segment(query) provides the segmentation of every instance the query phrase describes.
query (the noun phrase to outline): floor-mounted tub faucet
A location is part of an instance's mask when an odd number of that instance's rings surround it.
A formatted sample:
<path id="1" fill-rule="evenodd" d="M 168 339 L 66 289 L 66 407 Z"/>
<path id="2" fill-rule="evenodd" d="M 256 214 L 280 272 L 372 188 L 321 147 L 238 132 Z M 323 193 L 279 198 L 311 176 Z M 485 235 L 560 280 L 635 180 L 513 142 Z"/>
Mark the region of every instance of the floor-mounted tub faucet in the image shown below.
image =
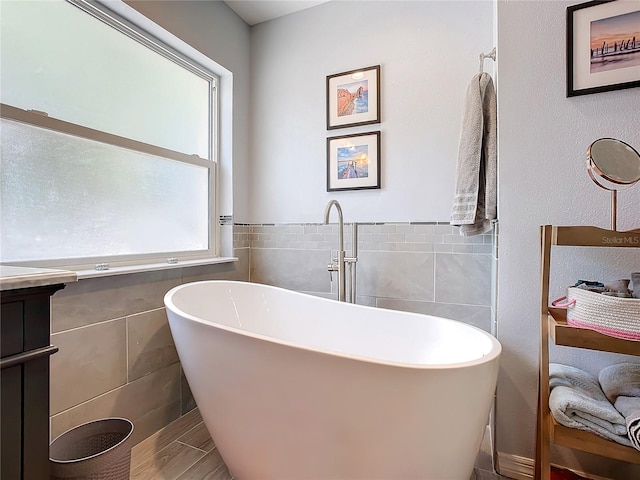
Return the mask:
<path id="1" fill-rule="evenodd" d="M 353 238 L 354 244 L 352 248 L 353 252 L 353 257 L 345 258 L 344 243 L 344 229 L 342 209 L 339 203 L 335 200 L 330 200 L 326 207 L 324 217 L 324 225 L 328 224 L 330 215 L 331 207 L 335 205 L 338 215 L 338 226 L 339 230 L 338 253 L 337 258 L 333 259 L 332 263 L 328 265 L 329 272 L 337 271 L 338 277 L 338 300 L 343 302 L 346 301 L 346 262 L 350 263 L 351 271 L 351 288 L 349 301 L 356 304 L 356 283 L 357 241 L 357 224 L 353 222 Z"/>
<path id="2" fill-rule="evenodd" d="M 338 215 L 339 238 L 338 247 L 338 256 L 328 267 L 328 271 L 337 271 L 338 277 L 338 300 L 344 302 L 346 299 L 345 294 L 346 290 L 345 285 L 345 260 L 343 225 L 343 216 L 340 204 L 335 200 L 330 200 L 326 207 L 324 215 L 324 223 L 325 225 L 329 223 L 329 219 L 331 207 L 335 205 Z"/>

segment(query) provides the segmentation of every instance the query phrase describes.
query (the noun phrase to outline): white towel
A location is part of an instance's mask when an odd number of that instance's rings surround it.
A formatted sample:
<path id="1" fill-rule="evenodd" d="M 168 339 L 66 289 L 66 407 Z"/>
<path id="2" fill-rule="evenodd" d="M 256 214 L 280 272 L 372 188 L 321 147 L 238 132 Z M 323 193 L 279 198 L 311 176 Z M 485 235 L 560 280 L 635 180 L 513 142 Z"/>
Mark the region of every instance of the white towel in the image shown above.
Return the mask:
<path id="1" fill-rule="evenodd" d="M 549 399 L 549 406 L 552 414 L 559 423 L 568 427 L 592 432 L 626 446 L 631 446 L 631 442 L 627 436 L 627 429 L 624 417 L 611 404 L 599 386 L 597 378 L 584 371 L 574 367 L 565 365 L 549 363 L 549 379 L 551 391 Z"/>
<path id="2" fill-rule="evenodd" d="M 466 236 L 486 233 L 492 229 L 491 219 L 497 219 L 497 123 L 496 96 L 492 78 L 488 73 L 480 73 L 473 77 L 468 88 L 459 144 L 456 173 L 456 185 L 454 202 L 450 221 L 451 225 L 460 226 L 460 234 Z"/>
<path id="3" fill-rule="evenodd" d="M 640 364 L 624 363 L 620 363 L 603 368 L 599 373 L 598 378 L 603 391 L 609 400 L 613 403 L 615 408 L 622 414 L 625 419 L 629 438 L 633 447 L 640 450 Z"/>

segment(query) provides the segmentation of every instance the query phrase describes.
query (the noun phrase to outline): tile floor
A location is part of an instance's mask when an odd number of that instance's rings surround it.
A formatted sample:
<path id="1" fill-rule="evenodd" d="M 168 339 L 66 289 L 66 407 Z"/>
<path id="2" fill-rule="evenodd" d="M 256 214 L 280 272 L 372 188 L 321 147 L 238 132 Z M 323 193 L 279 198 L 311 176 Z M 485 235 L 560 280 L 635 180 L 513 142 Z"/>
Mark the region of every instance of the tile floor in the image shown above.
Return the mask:
<path id="1" fill-rule="evenodd" d="M 131 480 L 234 480 L 219 454 L 204 424 L 197 408 L 187 414 L 137 445 L 132 449 L 131 472 Z M 485 440 L 476 461 L 476 467 L 470 480 L 498 480 L 507 478 L 493 473 L 489 439 L 485 434 Z"/>
<path id="2" fill-rule="evenodd" d="M 131 480 L 233 480 L 217 450 L 204 424 L 197 408 L 196 408 L 155 434 L 141 442 L 132 449 L 131 470 Z"/>

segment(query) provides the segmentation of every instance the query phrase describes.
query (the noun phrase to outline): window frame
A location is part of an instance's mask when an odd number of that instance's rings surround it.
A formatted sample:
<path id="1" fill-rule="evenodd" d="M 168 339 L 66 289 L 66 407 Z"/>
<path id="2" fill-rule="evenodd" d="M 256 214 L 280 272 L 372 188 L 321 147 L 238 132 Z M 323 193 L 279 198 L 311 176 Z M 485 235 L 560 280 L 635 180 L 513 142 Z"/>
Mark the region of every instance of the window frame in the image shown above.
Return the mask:
<path id="1" fill-rule="evenodd" d="M 123 255 L 106 255 L 97 257 L 63 258 L 10 262 L 15 265 L 62 268 L 84 272 L 87 277 L 147 270 L 156 270 L 184 266 L 217 263 L 235 259 L 220 257 L 219 192 L 218 176 L 219 134 L 219 76 L 193 58 L 178 52 L 151 32 L 137 26 L 105 5 L 87 0 L 65 0 L 70 4 L 110 26 L 116 30 L 209 82 L 209 158 L 205 159 L 196 154 L 188 154 L 101 131 L 48 116 L 45 112 L 26 110 L 4 104 L 0 104 L 0 117 L 34 126 L 155 156 L 207 168 L 209 173 L 208 225 L 208 249 L 195 251 L 173 251 Z"/>

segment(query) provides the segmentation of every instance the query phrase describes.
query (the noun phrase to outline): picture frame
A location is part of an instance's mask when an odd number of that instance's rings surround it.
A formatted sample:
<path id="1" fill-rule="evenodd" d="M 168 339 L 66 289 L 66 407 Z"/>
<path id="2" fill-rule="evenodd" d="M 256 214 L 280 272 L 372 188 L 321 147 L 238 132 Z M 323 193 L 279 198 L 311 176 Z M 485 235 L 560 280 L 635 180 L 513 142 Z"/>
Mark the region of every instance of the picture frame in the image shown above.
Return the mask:
<path id="1" fill-rule="evenodd" d="M 380 123 L 380 65 L 373 66 L 326 76 L 327 113 L 327 130 L 347 127 Z"/>
<path id="2" fill-rule="evenodd" d="M 567 62 L 567 97 L 604 92 L 640 86 L 640 29 L 636 26 L 640 25 L 640 9 L 638 2 L 628 2 L 612 0 L 598 0 L 567 7 L 567 36 L 566 40 Z"/>
<path id="3" fill-rule="evenodd" d="M 381 164 L 380 145 L 381 131 L 345 135 L 327 138 L 327 191 L 374 189 L 380 189 L 380 176 Z"/>

